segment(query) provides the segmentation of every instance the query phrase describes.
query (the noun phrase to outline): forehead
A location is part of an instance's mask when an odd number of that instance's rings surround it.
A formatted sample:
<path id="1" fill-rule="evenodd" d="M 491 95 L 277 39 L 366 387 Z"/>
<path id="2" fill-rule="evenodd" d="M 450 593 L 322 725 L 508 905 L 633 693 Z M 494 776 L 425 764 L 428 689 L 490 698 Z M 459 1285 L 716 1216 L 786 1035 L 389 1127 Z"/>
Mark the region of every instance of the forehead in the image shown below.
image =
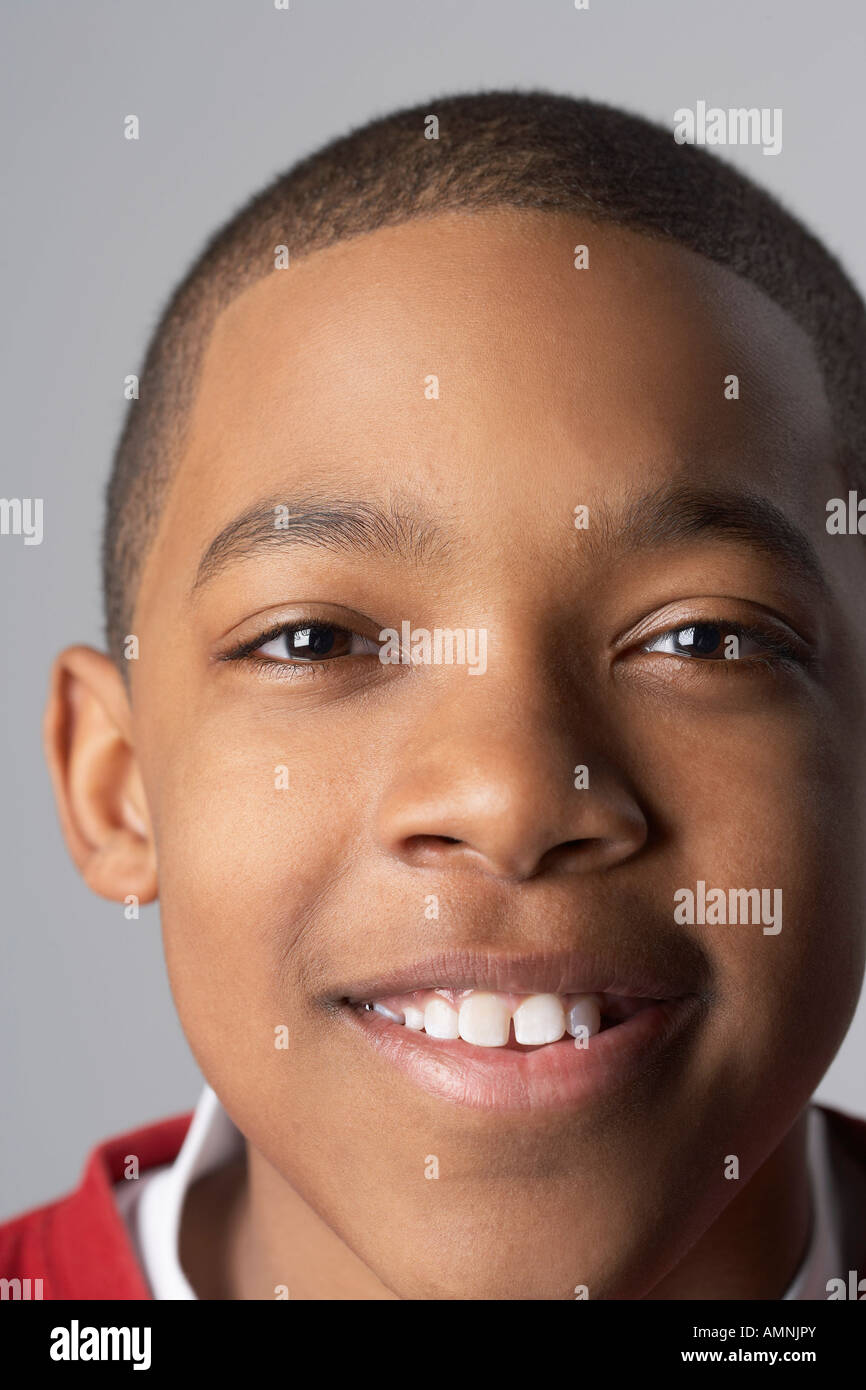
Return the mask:
<path id="1" fill-rule="evenodd" d="M 567 215 L 509 211 L 434 216 L 355 238 L 275 270 L 238 297 L 217 319 L 206 351 L 185 454 L 169 498 L 151 562 L 160 566 L 167 546 L 190 574 L 208 541 L 253 499 L 324 487 L 380 496 L 411 481 L 456 516 L 476 517 L 495 506 L 531 525 L 534 498 L 558 491 L 579 501 L 687 475 L 711 485 L 760 477 L 778 500 L 803 513 L 805 477 L 819 501 L 829 493 L 817 463 L 831 454 L 831 421 L 813 345 L 786 313 L 742 278 L 677 245 Z M 574 267 L 578 246 L 588 247 L 588 268 Z M 724 389 L 732 374 L 739 380 L 739 400 Z"/>

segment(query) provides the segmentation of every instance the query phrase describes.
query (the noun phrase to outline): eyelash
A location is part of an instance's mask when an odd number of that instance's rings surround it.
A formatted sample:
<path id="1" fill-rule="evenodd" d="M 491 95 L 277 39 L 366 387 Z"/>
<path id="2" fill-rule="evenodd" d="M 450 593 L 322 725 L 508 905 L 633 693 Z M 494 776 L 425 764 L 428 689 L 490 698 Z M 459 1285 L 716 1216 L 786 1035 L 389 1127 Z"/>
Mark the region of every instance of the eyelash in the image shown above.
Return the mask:
<path id="1" fill-rule="evenodd" d="M 789 669 L 807 667 L 812 659 L 779 632 L 757 626 L 734 623 L 722 618 L 702 618 L 685 621 L 646 637 L 639 650 L 646 655 L 676 656 L 687 664 L 704 668 L 715 666 L 732 672 L 736 668 Z M 310 628 L 328 629 L 339 635 L 363 637 L 360 633 L 330 621 L 310 618 L 290 623 L 278 623 L 221 655 L 221 661 L 242 661 L 273 678 L 284 679 L 312 672 L 311 668 L 327 666 L 364 654 L 347 654 L 308 661 L 255 656 L 258 649 L 279 637 Z M 762 644 L 768 654 L 734 659 L 726 659 L 689 656 L 685 653 L 659 653 L 648 650 L 646 643 L 657 642 L 696 627 L 718 627 L 724 636 L 736 636 L 739 640 L 752 639 Z"/>
<path id="2" fill-rule="evenodd" d="M 221 661 L 242 661 L 269 675 L 279 672 L 279 678 L 284 679 L 315 668 L 347 660 L 347 655 L 306 661 L 298 659 L 277 660 L 271 657 L 260 657 L 255 655 L 258 649 L 279 637 L 312 628 L 328 630 L 340 635 L 362 637 L 362 634 L 334 622 L 313 617 L 291 623 L 278 623 L 221 655 Z"/>
<path id="3" fill-rule="evenodd" d="M 705 666 L 716 665 L 726 668 L 761 665 L 787 668 L 808 665 L 809 659 L 802 649 L 786 639 L 779 631 L 732 622 L 723 618 L 702 618 L 698 620 L 688 620 L 663 630 L 646 638 L 645 643 L 660 641 L 664 638 L 695 628 L 719 628 L 723 639 L 733 635 L 739 640 L 750 639 L 760 643 L 769 655 L 744 657 L 729 659 L 690 657 L 684 653 L 677 653 L 680 659 Z M 641 649 L 649 655 L 653 655 L 644 644 Z"/>

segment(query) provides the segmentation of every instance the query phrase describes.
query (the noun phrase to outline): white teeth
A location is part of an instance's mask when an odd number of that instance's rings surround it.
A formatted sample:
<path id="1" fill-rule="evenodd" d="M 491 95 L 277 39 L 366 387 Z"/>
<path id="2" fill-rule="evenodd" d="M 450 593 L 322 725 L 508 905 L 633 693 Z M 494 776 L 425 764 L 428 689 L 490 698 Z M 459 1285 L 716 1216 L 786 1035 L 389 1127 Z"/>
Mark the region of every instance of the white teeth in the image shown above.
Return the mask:
<path id="1" fill-rule="evenodd" d="M 507 1044 L 510 1030 L 511 1012 L 506 1002 L 494 994 L 474 993 L 464 998 L 460 1006 L 458 1023 L 460 1038 L 475 1045 L 485 1047 L 501 1047 Z"/>
<path id="2" fill-rule="evenodd" d="M 513 1015 L 515 1039 L 518 1043 L 526 1045 L 541 1045 L 557 1041 L 562 1037 L 565 1031 L 565 1013 L 560 998 L 554 994 L 540 994 L 531 996 L 518 1006 Z"/>
<path id="3" fill-rule="evenodd" d="M 599 1033 L 601 1025 L 601 999 L 595 994 L 565 996 L 549 993 L 522 996 L 472 990 L 457 991 L 438 989 L 417 991 L 404 1002 L 395 995 L 388 1004 L 380 1001 L 365 1003 L 364 1010 L 375 1012 L 396 1024 L 403 1024 L 412 1031 L 425 1031 L 430 1037 L 445 1040 L 460 1039 L 479 1047 L 502 1047 L 508 1045 L 513 1017 L 515 1041 L 520 1045 L 538 1047 L 559 1041 L 567 1030 L 578 1046 L 585 1046 L 587 1038 Z"/>
<path id="4" fill-rule="evenodd" d="M 427 1004 L 424 1014 L 424 1029 L 428 1035 L 442 1039 L 457 1039 L 460 1035 L 458 1025 L 458 1013 L 446 999 L 439 997 L 433 997 Z"/>
<path id="5" fill-rule="evenodd" d="M 585 1027 L 589 1035 L 593 1036 L 599 1032 L 601 1015 L 597 999 L 592 995 L 578 997 L 569 1009 L 566 1024 L 568 1033 L 573 1037 L 577 1035 L 579 1028 Z"/>

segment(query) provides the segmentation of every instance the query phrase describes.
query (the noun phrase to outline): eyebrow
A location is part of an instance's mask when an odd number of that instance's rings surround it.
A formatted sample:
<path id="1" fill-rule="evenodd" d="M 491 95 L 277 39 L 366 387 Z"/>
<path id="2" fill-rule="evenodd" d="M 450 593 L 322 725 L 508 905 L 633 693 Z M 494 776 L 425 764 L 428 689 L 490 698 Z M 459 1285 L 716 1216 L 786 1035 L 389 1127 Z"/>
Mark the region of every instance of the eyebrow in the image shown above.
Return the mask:
<path id="1" fill-rule="evenodd" d="M 666 484 L 649 494 L 628 500 L 623 511 L 615 516 L 608 508 L 602 511 L 600 532 L 604 541 L 636 550 L 652 550 L 685 543 L 706 536 L 744 542 L 780 560 L 815 590 L 826 593 L 828 583 L 816 551 L 808 537 L 768 498 L 753 492 L 716 489 L 696 489 L 680 484 Z"/>
<path id="2" fill-rule="evenodd" d="M 444 528 L 418 504 L 392 499 L 384 506 L 367 499 L 319 495 L 294 498 L 261 499 L 226 525 L 207 547 L 202 556 L 192 588 L 192 594 L 231 564 L 261 551 L 296 546 L 320 547 L 334 552 L 404 559 L 417 564 L 448 549 Z"/>
<path id="3" fill-rule="evenodd" d="M 340 553 L 402 558 L 416 564 L 448 552 L 449 542 L 443 525 L 416 502 L 393 498 L 384 506 L 366 499 L 318 495 L 293 499 L 262 499 L 228 523 L 208 545 L 201 558 L 191 593 L 195 592 L 231 564 L 267 549 L 282 549 L 287 546 L 314 546 Z M 628 499 L 621 511 L 607 505 L 589 510 L 595 513 L 586 536 L 593 551 L 600 549 L 657 550 L 709 536 L 745 542 L 779 559 L 815 590 L 827 592 L 827 580 L 810 539 L 767 498 L 752 492 L 692 488 L 682 484 L 665 484 L 652 492 Z"/>

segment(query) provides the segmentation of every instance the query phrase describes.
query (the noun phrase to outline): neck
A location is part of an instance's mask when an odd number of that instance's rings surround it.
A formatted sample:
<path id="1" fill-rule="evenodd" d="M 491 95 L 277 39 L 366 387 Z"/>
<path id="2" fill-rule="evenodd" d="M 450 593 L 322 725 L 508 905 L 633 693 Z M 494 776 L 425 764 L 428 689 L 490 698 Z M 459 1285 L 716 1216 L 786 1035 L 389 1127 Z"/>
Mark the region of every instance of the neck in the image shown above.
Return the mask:
<path id="1" fill-rule="evenodd" d="M 388 1300 L 397 1297 L 260 1154 L 248 1145 L 248 1157 L 200 1179 L 191 1189 L 184 1205 L 181 1233 L 181 1262 L 193 1287 L 202 1299 L 245 1300 Z M 645 1297 L 650 1300 L 781 1299 L 805 1255 L 810 1233 L 811 1203 L 806 1146 L 808 1115 L 805 1111 L 784 1140 L 687 1254 Z"/>
<path id="2" fill-rule="evenodd" d="M 782 1298 L 796 1274 L 808 1247 L 812 1208 L 807 1157 L 808 1111 L 804 1111 L 783 1141 L 682 1260 L 645 1297 L 651 1300 L 716 1299 L 777 1300 Z"/>

